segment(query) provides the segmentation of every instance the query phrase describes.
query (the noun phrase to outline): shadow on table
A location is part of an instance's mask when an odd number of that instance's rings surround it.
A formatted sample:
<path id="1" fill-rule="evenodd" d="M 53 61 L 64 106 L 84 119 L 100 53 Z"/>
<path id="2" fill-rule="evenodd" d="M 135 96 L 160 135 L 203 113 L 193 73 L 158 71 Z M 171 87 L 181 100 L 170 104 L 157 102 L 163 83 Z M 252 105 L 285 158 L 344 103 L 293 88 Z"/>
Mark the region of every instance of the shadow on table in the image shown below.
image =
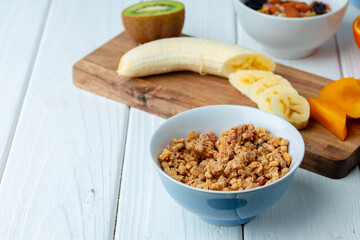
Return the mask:
<path id="1" fill-rule="evenodd" d="M 339 199 L 336 194 L 341 194 L 340 192 L 334 193 L 333 189 L 341 189 L 342 183 L 338 180 L 334 180 L 319 176 L 305 170 L 299 169 L 295 176 L 291 185 L 288 190 L 280 200 L 271 208 L 265 212 L 255 217 L 255 219 L 247 224 L 246 224 L 244 229 L 246 233 L 253 236 L 268 235 L 282 236 L 291 234 L 302 234 L 303 231 L 316 230 L 317 226 L 324 224 L 324 221 L 336 221 L 336 215 L 339 209 L 334 209 L 334 207 L 339 205 Z M 261 227 L 261 233 L 256 231 Z M 329 184 L 333 186 L 326 186 Z"/>

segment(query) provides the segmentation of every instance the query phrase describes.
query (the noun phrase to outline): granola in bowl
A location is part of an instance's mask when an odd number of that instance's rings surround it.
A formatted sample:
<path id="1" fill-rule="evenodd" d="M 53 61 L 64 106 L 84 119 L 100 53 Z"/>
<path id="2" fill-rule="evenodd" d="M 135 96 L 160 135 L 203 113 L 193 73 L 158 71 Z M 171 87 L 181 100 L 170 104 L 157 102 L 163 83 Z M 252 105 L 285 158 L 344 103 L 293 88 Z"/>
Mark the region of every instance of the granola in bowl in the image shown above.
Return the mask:
<path id="1" fill-rule="evenodd" d="M 211 131 L 199 135 L 197 132 L 190 132 L 188 138 L 182 139 L 174 139 L 170 145 L 163 149 L 158 158 L 161 168 L 166 174 L 179 181 L 188 185 L 206 190 L 231 191 L 250 189 L 269 184 L 279 179 L 289 172 L 289 168 L 292 160 L 288 152 L 289 141 L 283 138 L 274 136 L 266 129 L 260 126 L 255 129 L 254 124 L 244 124 L 232 128 L 224 132 L 219 138 Z"/>

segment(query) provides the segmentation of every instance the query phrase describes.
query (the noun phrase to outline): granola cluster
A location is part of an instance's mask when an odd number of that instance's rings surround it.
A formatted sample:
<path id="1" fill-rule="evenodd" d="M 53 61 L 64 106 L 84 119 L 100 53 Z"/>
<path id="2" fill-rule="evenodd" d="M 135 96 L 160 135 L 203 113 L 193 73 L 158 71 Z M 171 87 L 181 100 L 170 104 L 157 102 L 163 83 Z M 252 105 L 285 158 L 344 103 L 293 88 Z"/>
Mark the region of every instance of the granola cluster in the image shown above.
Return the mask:
<path id="1" fill-rule="evenodd" d="M 198 135 L 198 133 L 193 131 L 189 133 L 189 137 L 185 139 L 174 139 L 171 146 L 166 147 L 159 156 L 159 161 L 164 172 L 175 179 L 190 186 L 208 190 L 229 191 L 249 189 L 268 184 L 277 180 L 289 172 L 289 167 L 291 163 L 291 158 L 288 153 L 288 140 L 278 137 L 272 136 L 267 129 L 260 127 L 255 128 L 252 124 L 245 124 L 234 127 L 227 131 L 223 132 L 219 139 L 212 131 Z"/>

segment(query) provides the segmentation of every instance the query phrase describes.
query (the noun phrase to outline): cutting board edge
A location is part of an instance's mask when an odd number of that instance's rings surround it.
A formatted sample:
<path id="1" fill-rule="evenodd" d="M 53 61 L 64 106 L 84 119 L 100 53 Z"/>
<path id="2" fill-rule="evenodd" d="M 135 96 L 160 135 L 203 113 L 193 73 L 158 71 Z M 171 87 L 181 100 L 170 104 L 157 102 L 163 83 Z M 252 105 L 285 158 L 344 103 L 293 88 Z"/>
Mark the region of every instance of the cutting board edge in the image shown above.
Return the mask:
<path id="1" fill-rule="evenodd" d="M 360 164 L 360 146 L 346 158 L 342 159 L 331 159 L 331 160 L 308 151 L 305 152 L 305 157 L 310 160 L 306 162 L 303 161 L 300 166 L 302 168 L 318 174 L 329 178 L 336 179 L 340 179 L 348 175 L 356 166 Z M 324 168 L 319 164 L 325 163 L 327 167 L 328 171 L 320 171 Z"/>

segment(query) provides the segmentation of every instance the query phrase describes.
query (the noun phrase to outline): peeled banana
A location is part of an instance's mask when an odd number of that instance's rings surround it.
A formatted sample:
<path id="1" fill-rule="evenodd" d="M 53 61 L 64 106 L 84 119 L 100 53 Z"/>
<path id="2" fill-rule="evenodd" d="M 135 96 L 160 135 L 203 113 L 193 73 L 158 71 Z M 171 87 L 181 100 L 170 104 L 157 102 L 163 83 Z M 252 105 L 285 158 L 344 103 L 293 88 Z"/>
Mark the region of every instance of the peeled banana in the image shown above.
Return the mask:
<path id="1" fill-rule="evenodd" d="M 253 101 L 256 103 L 258 103 L 259 98 L 262 93 L 267 89 L 274 86 L 279 85 L 286 85 L 290 87 L 291 87 L 291 85 L 289 81 L 279 75 L 272 75 L 256 82 L 252 85 L 250 87 L 248 93 L 248 97 Z"/>
<path id="2" fill-rule="evenodd" d="M 271 107 L 275 114 L 285 119 L 293 125 L 298 129 L 305 128 L 308 123 L 310 115 L 310 107 L 308 101 L 303 97 L 295 93 L 291 92 L 284 92 L 278 94 L 272 98 L 271 103 Z"/>
<path id="3" fill-rule="evenodd" d="M 287 92 L 291 92 L 297 94 L 297 92 L 293 87 L 288 85 L 284 85 L 280 84 L 269 88 L 267 89 L 262 93 L 261 94 L 258 100 L 258 108 L 272 113 L 274 112 L 271 106 L 271 101 L 274 96 L 280 93 Z"/>
<path id="4" fill-rule="evenodd" d="M 233 86 L 243 94 L 248 95 L 249 88 L 258 81 L 260 81 L 260 80 L 274 75 L 274 73 L 270 71 L 256 70 L 239 70 L 234 73 L 229 74 L 229 81 L 231 84 Z"/>
<path id="5" fill-rule="evenodd" d="M 201 74 L 210 74 L 228 78 L 229 74 L 242 69 L 256 69 L 268 71 L 274 71 L 275 65 L 271 58 L 257 52 L 236 45 L 210 40 L 188 37 L 178 37 L 176 38 L 169 38 L 152 41 L 134 48 L 123 55 L 119 63 L 118 70 L 118 74 L 123 76 L 136 77 L 159 74 L 176 71 L 190 71 L 197 72 Z"/>

